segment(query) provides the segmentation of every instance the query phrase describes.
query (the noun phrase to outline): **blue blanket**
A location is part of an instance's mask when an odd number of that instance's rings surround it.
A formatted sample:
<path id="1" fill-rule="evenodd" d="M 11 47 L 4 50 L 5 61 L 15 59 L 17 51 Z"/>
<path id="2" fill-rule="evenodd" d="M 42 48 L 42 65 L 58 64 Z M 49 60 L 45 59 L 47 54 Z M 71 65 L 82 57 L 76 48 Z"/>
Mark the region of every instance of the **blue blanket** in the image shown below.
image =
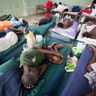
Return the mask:
<path id="1" fill-rule="evenodd" d="M 87 96 L 85 95 L 92 91 L 91 87 L 89 85 L 88 81 L 84 76 L 84 75 L 87 71 L 87 68 L 86 68 L 88 64 L 92 58 L 93 56 L 93 52 L 89 50 L 89 49 L 88 45 L 83 52 L 80 58 L 76 68 L 73 73 L 68 83 L 67 84 L 67 85 L 64 89 L 61 95 L 59 96 Z"/>
<path id="2" fill-rule="evenodd" d="M 13 68 L 5 73 L 5 74 L 0 77 L 0 96 L 25 96 L 31 91 L 26 89 L 25 89 L 22 84 L 21 79 L 22 71 L 18 68 L 20 67 L 16 67 L 14 68 Z"/>

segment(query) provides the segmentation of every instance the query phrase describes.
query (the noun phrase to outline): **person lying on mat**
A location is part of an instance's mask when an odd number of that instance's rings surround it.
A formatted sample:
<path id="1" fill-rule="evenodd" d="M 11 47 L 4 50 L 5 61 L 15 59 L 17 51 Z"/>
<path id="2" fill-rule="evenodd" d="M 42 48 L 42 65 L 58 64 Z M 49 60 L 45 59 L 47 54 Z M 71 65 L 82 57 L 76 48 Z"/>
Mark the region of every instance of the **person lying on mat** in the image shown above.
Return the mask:
<path id="1" fill-rule="evenodd" d="M 0 21 L 4 21 L 5 20 L 12 15 L 9 15 L 11 14 L 3 16 L 0 17 Z"/>
<path id="2" fill-rule="evenodd" d="M 94 54 L 90 62 L 87 67 L 88 72 L 87 73 L 86 72 L 84 76 L 88 79 L 90 87 L 94 90 L 92 92 L 86 95 L 87 96 L 96 96 L 96 48 L 92 46 L 90 46 L 90 50 L 92 50 Z"/>
<path id="3" fill-rule="evenodd" d="M 24 52 L 22 52 L 22 54 L 20 56 L 20 67 L 23 68 L 22 82 L 23 82 L 25 88 L 29 89 L 34 87 L 38 81 L 40 77 L 45 71 L 47 69 L 47 65 L 48 66 L 46 61 L 48 60 L 49 61 L 53 63 L 60 64 L 62 64 L 64 62 L 63 58 L 62 53 L 58 52 L 59 47 L 60 48 L 63 48 L 64 46 L 65 45 L 61 44 L 56 43 L 56 42 L 49 46 L 46 46 L 46 45 L 39 42 L 40 43 L 36 43 L 33 47 L 28 50 Z"/>
<path id="4" fill-rule="evenodd" d="M 18 41 L 18 35 L 26 34 L 26 30 L 24 29 L 25 30 L 20 30 L 13 28 L 7 28 L 3 31 L 7 34 L 5 36 L 0 38 L 0 53 L 6 50 L 10 47 L 17 43 Z"/>
<path id="5" fill-rule="evenodd" d="M 4 20 L 6 21 L 0 21 L 0 32 L 1 32 L 6 28 L 14 28 L 12 27 L 16 28 L 22 26 L 24 24 L 26 24 L 27 26 L 28 22 L 22 19 L 17 19 L 16 17 L 12 17 L 10 21 Z"/>
<path id="6" fill-rule="evenodd" d="M 66 29 L 72 26 L 73 22 L 71 19 L 66 19 L 66 18 L 62 21 L 64 22 L 59 22 L 57 26 L 60 28 L 62 28 Z"/>
<path id="7" fill-rule="evenodd" d="M 32 22 L 34 23 L 31 25 L 35 26 L 38 26 L 46 24 L 50 22 L 51 21 L 51 17 L 50 10 L 47 10 L 45 16 L 39 19 L 38 18 L 36 22 Z"/>
<path id="8" fill-rule="evenodd" d="M 96 27 L 94 28 L 89 32 L 85 32 L 81 35 L 84 37 L 91 38 L 92 39 L 96 39 Z"/>

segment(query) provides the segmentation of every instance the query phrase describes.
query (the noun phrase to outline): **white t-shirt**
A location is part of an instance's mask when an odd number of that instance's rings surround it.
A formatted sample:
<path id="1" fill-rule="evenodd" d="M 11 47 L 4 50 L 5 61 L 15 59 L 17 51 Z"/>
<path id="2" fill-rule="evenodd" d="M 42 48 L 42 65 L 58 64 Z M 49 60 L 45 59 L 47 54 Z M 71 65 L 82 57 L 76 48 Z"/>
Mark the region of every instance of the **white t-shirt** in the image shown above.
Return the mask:
<path id="1" fill-rule="evenodd" d="M 6 50 L 10 47 L 18 42 L 18 36 L 13 32 L 11 31 L 7 33 L 6 36 L 5 36 L 1 38 L 0 39 L 0 53 Z"/>
<path id="2" fill-rule="evenodd" d="M 65 9 L 68 9 L 68 7 L 63 5 L 58 5 L 58 7 L 52 10 L 55 11 L 61 12 Z"/>

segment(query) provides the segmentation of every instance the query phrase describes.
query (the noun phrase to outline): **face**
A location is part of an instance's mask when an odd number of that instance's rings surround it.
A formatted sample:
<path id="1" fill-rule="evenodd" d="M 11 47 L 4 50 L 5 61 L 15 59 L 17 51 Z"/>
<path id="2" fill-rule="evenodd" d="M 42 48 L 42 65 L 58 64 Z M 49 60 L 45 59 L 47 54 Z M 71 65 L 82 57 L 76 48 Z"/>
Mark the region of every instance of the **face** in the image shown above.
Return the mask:
<path id="1" fill-rule="evenodd" d="M 70 20 L 66 20 L 64 23 L 64 26 L 69 27 L 71 25 L 71 21 Z"/>
<path id="2" fill-rule="evenodd" d="M 31 68 L 30 67 L 29 72 L 32 71 L 35 76 L 35 80 L 37 84 L 39 77 L 39 70 L 38 70 L 35 68 Z"/>

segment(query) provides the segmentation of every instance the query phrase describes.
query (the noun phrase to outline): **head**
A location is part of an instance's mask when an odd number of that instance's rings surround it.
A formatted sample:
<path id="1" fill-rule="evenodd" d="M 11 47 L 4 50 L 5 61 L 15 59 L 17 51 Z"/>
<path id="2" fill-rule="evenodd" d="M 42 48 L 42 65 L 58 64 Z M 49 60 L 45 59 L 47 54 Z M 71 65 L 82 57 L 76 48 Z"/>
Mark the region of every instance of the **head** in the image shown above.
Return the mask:
<path id="1" fill-rule="evenodd" d="M 91 38 L 91 34 L 89 32 L 85 32 L 81 35 L 84 37 Z"/>
<path id="2" fill-rule="evenodd" d="M 59 2 L 60 5 L 62 5 L 62 2 Z"/>
<path id="3" fill-rule="evenodd" d="M 38 81 L 39 77 L 39 71 L 35 68 L 31 68 L 27 71 L 24 71 L 23 75 L 22 76 L 22 80 L 23 84 L 27 89 L 27 87 L 32 88 L 33 88 Z"/>
<path id="4" fill-rule="evenodd" d="M 70 27 L 71 25 L 72 27 L 73 21 L 69 19 L 66 19 L 63 24 L 64 28 L 66 29 Z"/>
<path id="5" fill-rule="evenodd" d="M 96 0 L 93 0 L 91 6 L 91 8 L 95 8 L 94 4 L 96 4 Z"/>
<path id="6" fill-rule="evenodd" d="M 63 28 L 63 23 L 58 23 L 58 25 L 56 25 L 60 28 Z"/>

